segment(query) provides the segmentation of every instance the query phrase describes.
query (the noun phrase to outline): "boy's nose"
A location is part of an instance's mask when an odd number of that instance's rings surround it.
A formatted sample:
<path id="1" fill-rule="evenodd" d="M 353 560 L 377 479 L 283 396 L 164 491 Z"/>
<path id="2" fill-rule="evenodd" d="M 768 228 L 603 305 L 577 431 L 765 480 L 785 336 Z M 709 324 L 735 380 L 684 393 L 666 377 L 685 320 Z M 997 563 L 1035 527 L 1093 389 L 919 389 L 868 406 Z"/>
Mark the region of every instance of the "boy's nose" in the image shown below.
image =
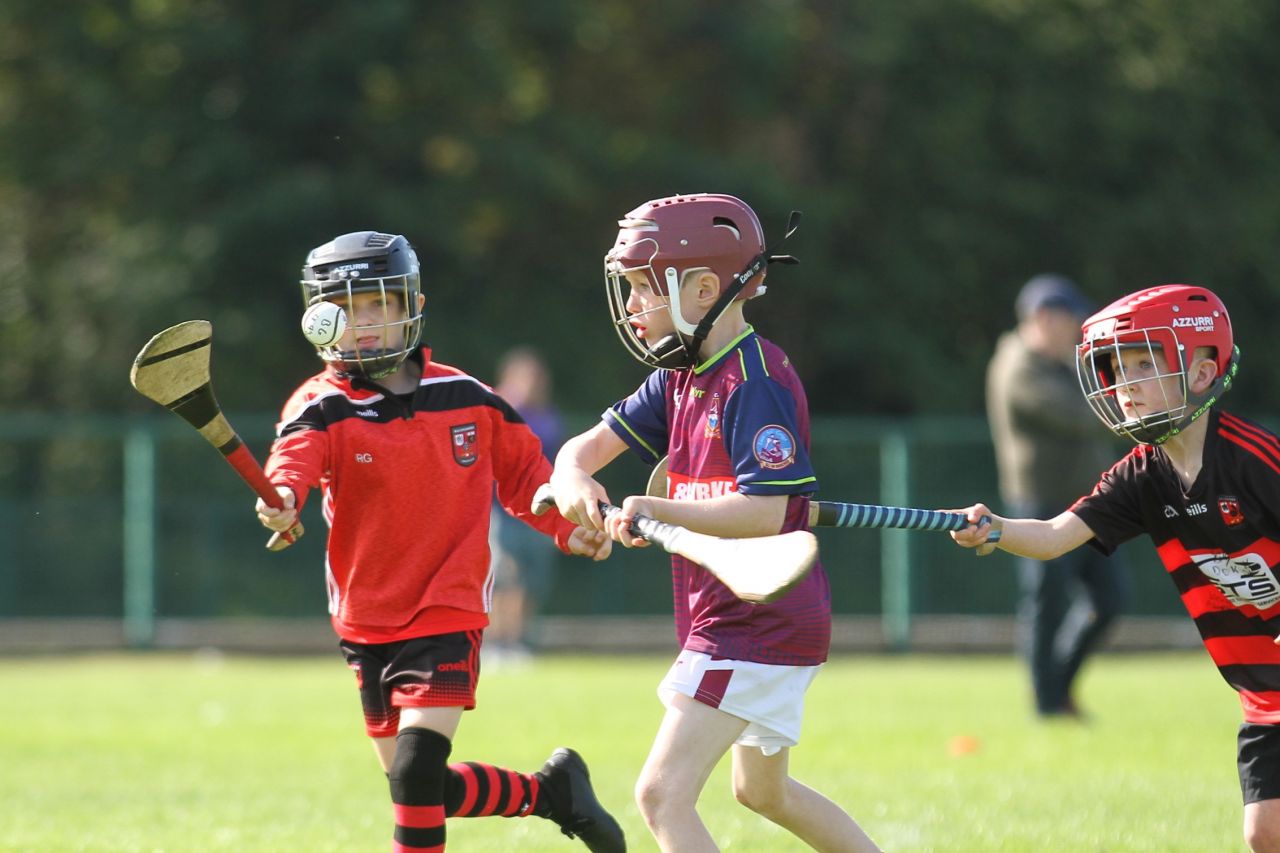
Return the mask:
<path id="1" fill-rule="evenodd" d="M 356 326 L 382 325 L 385 321 L 385 314 L 381 310 L 373 309 L 364 309 L 356 312 Z"/>

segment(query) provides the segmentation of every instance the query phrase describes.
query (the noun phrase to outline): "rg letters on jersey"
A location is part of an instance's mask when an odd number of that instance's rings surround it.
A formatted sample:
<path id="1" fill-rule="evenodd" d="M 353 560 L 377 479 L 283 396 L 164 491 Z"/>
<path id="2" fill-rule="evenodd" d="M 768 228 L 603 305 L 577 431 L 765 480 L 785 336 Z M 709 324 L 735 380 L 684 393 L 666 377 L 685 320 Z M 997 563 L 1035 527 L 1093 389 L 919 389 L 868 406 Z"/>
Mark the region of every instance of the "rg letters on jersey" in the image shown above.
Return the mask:
<path id="1" fill-rule="evenodd" d="M 1233 606 L 1249 605 L 1260 610 L 1266 610 L 1280 601 L 1280 585 L 1272 569 L 1261 556 L 1254 552 L 1233 557 L 1225 555 L 1206 555 L 1193 557 L 1198 568 L 1223 594 Z"/>

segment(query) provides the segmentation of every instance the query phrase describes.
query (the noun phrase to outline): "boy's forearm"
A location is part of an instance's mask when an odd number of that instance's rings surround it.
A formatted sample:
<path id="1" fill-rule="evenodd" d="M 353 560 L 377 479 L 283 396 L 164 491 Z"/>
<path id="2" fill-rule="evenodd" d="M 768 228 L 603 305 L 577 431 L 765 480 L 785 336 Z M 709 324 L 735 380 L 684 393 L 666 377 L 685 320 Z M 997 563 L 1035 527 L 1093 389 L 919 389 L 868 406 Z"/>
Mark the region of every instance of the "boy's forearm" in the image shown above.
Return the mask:
<path id="1" fill-rule="evenodd" d="M 316 442 L 306 440 L 303 433 L 275 441 L 264 465 L 264 473 L 274 485 L 287 487 L 294 492 L 298 510 L 305 504 L 308 491 L 319 486 L 321 473 L 324 469 L 324 448 Z"/>
<path id="2" fill-rule="evenodd" d="M 566 441 L 556 455 L 554 467 L 558 470 L 579 470 L 589 475 L 593 475 L 608 464 L 626 449 L 626 444 L 601 423 L 593 428 Z"/>
<path id="3" fill-rule="evenodd" d="M 1073 513 L 1065 512 L 1051 520 L 1030 519 L 1001 519 L 1001 536 L 997 548 L 1012 554 L 1038 560 L 1052 560 L 1070 551 L 1088 541 L 1093 535 L 1090 529 Z"/>
<path id="4" fill-rule="evenodd" d="M 654 515 L 658 520 L 678 525 L 697 532 L 728 538 L 741 538 L 774 535 L 780 532 L 785 519 L 789 495 L 753 496 L 734 493 L 706 500 L 684 501 L 659 498 L 651 499 Z"/>

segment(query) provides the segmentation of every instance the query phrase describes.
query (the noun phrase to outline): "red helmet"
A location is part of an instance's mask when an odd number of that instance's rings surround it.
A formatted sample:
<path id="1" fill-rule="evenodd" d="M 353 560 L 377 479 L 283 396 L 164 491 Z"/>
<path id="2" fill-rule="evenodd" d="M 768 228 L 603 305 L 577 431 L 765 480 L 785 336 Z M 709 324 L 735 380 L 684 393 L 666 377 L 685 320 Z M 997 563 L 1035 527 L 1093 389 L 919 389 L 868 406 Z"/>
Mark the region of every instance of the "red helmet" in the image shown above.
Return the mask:
<path id="1" fill-rule="evenodd" d="M 700 318 L 688 320 L 682 316 L 678 298 L 669 298 L 677 292 L 685 274 L 694 269 L 709 269 L 718 276 L 721 295 L 737 283 L 741 275 L 749 276 L 732 301 L 749 299 L 765 292 L 763 283 L 766 261 L 755 264 L 765 251 L 764 233 L 756 213 L 744 201 L 730 195 L 703 193 L 651 200 L 630 212 L 619 222 L 620 229 L 614 245 L 605 256 L 606 280 L 615 325 L 624 344 L 639 360 L 652 366 L 669 366 L 662 356 L 636 336 L 625 309 L 628 289 L 624 273 L 643 272 L 656 292 L 668 297 L 668 308 L 678 334 L 693 336 Z"/>
<path id="2" fill-rule="evenodd" d="M 1210 409 L 1231 385 L 1237 369 L 1239 353 L 1235 346 L 1229 315 L 1221 299 L 1204 287 L 1180 284 L 1167 284 L 1144 289 L 1114 302 L 1085 321 L 1082 327 L 1084 341 L 1077 347 L 1077 372 L 1081 387 L 1094 412 L 1115 433 L 1145 444 L 1162 444 Z M 1120 350 L 1136 348 L 1163 354 L 1167 372 L 1152 378 L 1177 378 L 1181 385 L 1182 400 L 1169 400 L 1165 410 L 1136 416 L 1125 415 L 1116 398 L 1116 388 L 1127 383 L 1119 356 Z M 1218 378 L 1204 393 L 1190 393 L 1188 371 L 1194 352 L 1201 347 L 1213 348 Z"/>

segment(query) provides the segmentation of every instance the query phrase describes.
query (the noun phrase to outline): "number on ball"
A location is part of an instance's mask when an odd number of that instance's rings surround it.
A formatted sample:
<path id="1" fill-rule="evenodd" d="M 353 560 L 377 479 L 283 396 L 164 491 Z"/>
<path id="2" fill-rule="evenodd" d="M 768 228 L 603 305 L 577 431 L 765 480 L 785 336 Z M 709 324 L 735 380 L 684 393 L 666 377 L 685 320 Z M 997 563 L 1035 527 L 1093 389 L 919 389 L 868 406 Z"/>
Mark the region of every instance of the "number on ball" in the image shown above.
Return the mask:
<path id="1" fill-rule="evenodd" d="M 346 329 L 347 321 L 345 311 L 335 303 L 322 301 L 308 308 L 304 313 L 301 324 L 303 334 L 310 343 L 318 347 L 326 347 L 334 345 L 342 336 Z"/>

